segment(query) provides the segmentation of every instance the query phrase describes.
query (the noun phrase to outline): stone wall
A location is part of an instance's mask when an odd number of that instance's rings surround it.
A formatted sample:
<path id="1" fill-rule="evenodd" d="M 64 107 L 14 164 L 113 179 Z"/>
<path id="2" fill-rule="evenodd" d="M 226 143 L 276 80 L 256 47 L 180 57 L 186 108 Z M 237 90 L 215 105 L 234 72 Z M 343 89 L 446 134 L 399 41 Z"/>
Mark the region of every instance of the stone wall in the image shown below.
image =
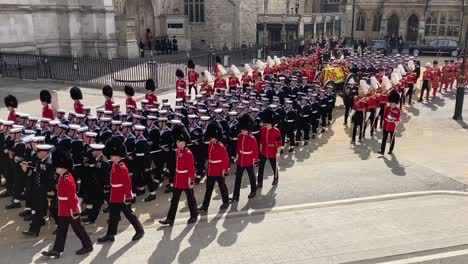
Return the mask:
<path id="1" fill-rule="evenodd" d="M 83 56 L 116 56 L 117 50 L 113 0 L 19 0 L 14 2 L 7 0 L 0 0 L 0 50 L 9 51 L 36 51 L 40 50 L 46 53 Z"/>

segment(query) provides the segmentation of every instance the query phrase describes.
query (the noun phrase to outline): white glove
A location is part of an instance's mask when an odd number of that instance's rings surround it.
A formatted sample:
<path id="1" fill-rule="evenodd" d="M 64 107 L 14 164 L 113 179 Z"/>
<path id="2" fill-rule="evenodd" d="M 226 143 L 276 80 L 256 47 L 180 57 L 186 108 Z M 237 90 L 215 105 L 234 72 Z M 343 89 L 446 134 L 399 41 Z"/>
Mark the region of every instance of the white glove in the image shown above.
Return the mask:
<path id="1" fill-rule="evenodd" d="M 355 114 L 356 111 L 353 109 L 350 114 L 350 118 L 351 117 Z"/>

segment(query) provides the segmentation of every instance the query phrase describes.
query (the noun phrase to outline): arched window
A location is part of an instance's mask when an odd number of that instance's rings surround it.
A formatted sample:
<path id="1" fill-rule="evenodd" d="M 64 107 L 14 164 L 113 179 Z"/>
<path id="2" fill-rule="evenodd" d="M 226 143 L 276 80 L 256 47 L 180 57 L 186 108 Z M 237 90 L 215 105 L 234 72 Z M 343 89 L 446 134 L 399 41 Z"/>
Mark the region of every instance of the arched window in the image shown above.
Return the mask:
<path id="1" fill-rule="evenodd" d="M 376 14 L 375 16 L 374 14 L 373 22 L 373 26 L 372 28 L 374 32 L 379 32 L 381 28 L 382 16 L 381 14 Z"/>
<path id="2" fill-rule="evenodd" d="M 358 13 L 356 23 L 356 31 L 364 31 L 365 29 L 365 15 L 362 13 Z"/>
<path id="3" fill-rule="evenodd" d="M 184 10 L 184 14 L 189 17 L 189 22 L 205 22 L 205 11 L 204 0 L 185 0 Z"/>

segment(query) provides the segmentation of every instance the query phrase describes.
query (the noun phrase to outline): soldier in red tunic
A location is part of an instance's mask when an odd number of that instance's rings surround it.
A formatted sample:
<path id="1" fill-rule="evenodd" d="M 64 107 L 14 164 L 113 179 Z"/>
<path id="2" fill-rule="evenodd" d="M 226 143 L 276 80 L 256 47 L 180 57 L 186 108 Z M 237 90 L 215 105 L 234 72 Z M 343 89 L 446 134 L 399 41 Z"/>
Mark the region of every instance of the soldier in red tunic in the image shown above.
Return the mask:
<path id="1" fill-rule="evenodd" d="M 256 193 L 256 184 L 255 177 L 254 166 L 258 161 L 258 146 L 257 141 L 253 135 L 249 133 L 252 129 L 254 124 L 254 120 L 252 116 L 248 113 L 244 113 L 239 119 L 239 128 L 241 132 L 237 138 L 237 155 L 236 160 L 237 160 L 235 185 L 233 195 L 231 201 L 235 202 L 239 201 L 241 183 L 244 170 L 247 170 L 250 182 L 251 191 L 248 197 L 249 199 L 255 197 Z"/>
<path id="2" fill-rule="evenodd" d="M 182 70 L 178 69 L 176 71 L 177 80 L 176 83 L 176 99 L 179 98 L 185 100 L 187 86 L 185 80 L 182 78 L 184 78 L 184 74 Z"/>
<path id="3" fill-rule="evenodd" d="M 81 90 L 77 87 L 75 86 L 70 89 L 70 96 L 74 102 L 74 110 L 76 114 L 85 114 L 84 107 L 83 103 L 81 101 L 83 98 Z"/>
<path id="4" fill-rule="evenodd" d="M 257 188 L 262 188 L 263 184 L 264 166 L 265 168 L 266 160 L 268 159 L 274 173 L 274 177 L 272 185 L 276 185 L 278 182 L 278 169 L 277 163 L 280 156 L 280 152 L 282 147 L 282 139 L 280 130 L 273 126 L 273 122 L 275 114 L 271 107 L 264 110 L 262 117 L 262 122 L 266 125 L 260 129 L 260 151 L 258 177 L 257 182 L 258 180 Z"/>
<path id="5" fill-rule="evenodd" d="M 438 62 L 434 60 L 433 64 L 431 77 L 432 77 L 431 81 L 433 92 L 433 96 L 436 96 L 436 93 L 439 91 L 440 87 L 440 81 L 442 74 L 442 73 L 439 67 L 438 66 Z"/>
<path id="6" fill-rule="evenodd" d="M 187 224 L 196 223 L 198 215 L 196 204 L 196 200 L 194 194 L 193 187 L 195 183 L 195 173 L 196 171 L 194 163 L 194 158 L 192 153 L 186 146 L 187 142 L 190 142 L 190 136 L 184 125 L 175 125 L 172 129 L 172 133 L 176 142 L 177 148 L 175 152 L 176 168 L 176 172 L 174 180 L 174 188 L 169 211 L 166 219 L 159 221 L 160 224 L 165 225 L 173 225 L 177 211 L 180 198 L 182 192 L 185 192 L 190 213 L 190 217 Z"/>
<path id="7" fill-rule="evenodd" d="M 450 82 L 452 81 L 453 83 L 453 70 L 452 65 L 449 64 L 450 61 L 449 60 L 445 60 L 445 64 L 442 68 L 442 75 L 441 88 L 444 87 L 446 93 L 448 88 L 450 86 L 451 86 Z"/>
<path id="8" fill-rule="evenodd" d="M 247 92 L 247 88 L 249 88 L 252 82 L 253 82 L 251 77 L 249 75 L 248 71 L 246 70 L 245 69 L 244 73 L 241 78 L 242 85 L 243 91 L 243 93 L 245 93 Z"/>
<path id="9" fill-rule="evenodd" d="M 54 112 L 50 106 L 52 98 L 52 97 L 49 91 L 47 90 L 42 90 L 40 93 L 40 99 L 43 106 L 42 113 L 42 118 L 48 118 L 52 120 L 54 120 L 55 119 L 54 114 Z"/>
<path id="10" fill-rule="evenodd" d="M 18 106 L 18 102 L 16 97 L 12 95 L 9 95 L 5 97 L 4 100 L 5 105 L 9 111 L 9 114 L 7 118 L 8 121 L 11 121 L 16 123 L 16 117 L 15 110 Z"/>
<path id="11" fill-rule="evenodd" d="M 187 75 L 188 77 L 188 90 L 189 88 L 188 94 L 191 95 L 192 87 L 194 90 L 196 96 L 198 93 L 197 88 L 197 84 L 199 76 L 199 74 L 196 70 L 195 72 L 195 65 L 193 61 L 194 60 L 189 60 L 187 65 L 188 71 Z"/>
<path id="12" fill-rule="evenodd" d="M 81 224 L 80 217 L 80 213 L 81 211 L 79 201 L 76 192 L 76 188 L 74 178 L 70 172 L 73 168 L 73 160 L 69 151 L 62 148 L 56 148 L 52 154 L 52 164 L 59 176 L 57 188 L 58 204 L 58 225 L 55 242 L 52 250 L 41 252 L 45 256 L 59 258 L 64 249 L 67 237 L 68 229 L 70 225 L 82 244 L 82 248 L 75 252 L 76 254 L 81 255 L 91 252 L 93 250 L 93 246 L 89 236 Z"/>
<path id="13" fill-rule="evenodd" d="M 239 85 L 240 87 L 240 82 L 238 77 L 236 76 L 234 71 L 231 71 L 231 73 L 228 79 L 229 92 L 232 93 L 236 92 L 238 87 Z"/>
<path id="14" fill-rule="evenodd" d="M 223 130 L 219 122 L 215 121 L 211 121 L 207 127 L 206 138 L 210 140 L 208 147 L 208 158 L 207 173 L 206 190 L 202 206 L 198 208 L 198 212 L 203 212 L 208 210 L 215 182 L 217 182 L 221 193 L 222 203 L 220 210 L 226 209 L 229 205 L 228 189 L 225 182 L 225 178 L 229 173 L 230 166 L 228 154 L 226 148 L 221 141 L 223 140 Z"/>
<path id="15" fill-rule="evenodd" d="M 227 86 L 227 83 L 223 76 L 224 75 L 220 72 L 219 71 L 214 82 L 214 87 L 215 91 L 220 93 L 225 91 Z"/>
<path id="16" fill-rule="evenodd" d="M 432 78 L 432 68 L 430 63 L 427 63 L 426 65 L 426 69 L 423 74 L 423 78 L 420 95 L 419 102 L 422 102 L 424 94 L 425 91 L 426 93 L 426 101 L 429 102 L 429 97 L 430 89 Z"/>
<path id="17" fill-rule="evenodd" d="M 390 148 L 388 154 L 392 154 L 394 148 L 395 142 L 395 131 L 399 121 L 400 121 L 400 110 L 397 104 L 399 100 L 399 95 L 395 93 L 391 93 L 388 98 L 390 105 L 386 107 L 384 114 L 383 135 L 380 154 L 384 156 L 388 136 L 390 135 Z"/>
<path id="18" fill-rule="evenodd" d="M 110 201 L 109 205 L 110 211 L 107 234 L 103 237 L 98 239 L 98 243 L 110 242 L 114 241 L 120 219 L 120 213 L 122 212 L 135 229 L 136 233 L 131 240 L 135 241 L 141 239 L 144 235 L 144 231 L 142 225 L 131 209 L 131 203 L 133 198 L 132 189 L 132 185 L 128 169 L 124 162 L 124 159 L 127 155 L 126 147 L 122 141 L 118 136 L 113 136 L 107 143 L 105 149 L 106 156 L 109 156 L 113 163 L 112 165 L 110 179 L 111 188 L 110 195 Z"/>
<path id="19" fill-rule="evenodd" d="M 146 96 L 145 94 L 145 99 L 148 101 L 147 106 L 148 109 L 155 107 L 153 106 L 158 102 L 157 97 L 154 93 L 156 87 L 155 83 L 153 79 L 149 79 L 146 81 L 145 88 L 147 91 Z"/>
<path id="20" fill-rule="evenodd" d="M 135 95 L 135 91 L 133 87 L 130 85 L 125 85 L 124 90 L 125 93 L 127 98 L 126 101 L 126 111 L 127 113 L 136 114 L 137 104 L 133 97 Z"/>
<path id="21" fill-rule="evenodd" d="M 111 86 L 107 85 L 103 87 L 102 90 L 103 95 L 105 98 L 104 110 L 107 111 L 113 111 L 113 106 L 112 106 L 114 103 L 112 99 L 113 95 L 113 90 Z"/>

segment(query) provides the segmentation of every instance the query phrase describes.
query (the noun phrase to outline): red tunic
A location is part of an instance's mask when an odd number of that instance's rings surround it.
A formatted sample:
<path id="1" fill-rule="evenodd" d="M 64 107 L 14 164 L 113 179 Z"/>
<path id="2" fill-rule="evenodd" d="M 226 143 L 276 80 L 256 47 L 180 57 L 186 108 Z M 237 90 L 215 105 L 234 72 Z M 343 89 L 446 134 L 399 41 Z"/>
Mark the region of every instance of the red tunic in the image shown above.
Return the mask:
<path id="1" fill-rule="evenodd" d="M 237 165 L 241 166 L 242 167 L 248 167 L 253 166 L 254 162 L 258 160 L 258 145 L 256 140 L 254 136 L 250 134 L 246 135 L 240 133 L 237 138 L 238 138 L 237 143 Z"/>
<path id="2" fill-rule="evenodd" d="M 225 90 L 227 85 L 226 80 L 223 78 L 216 78 L 215 82 L 214 83 L 214 88 L 216 89 L 220 89 Z"/>
<path id="3" fill-rule="evenodd" d="M 110 100 L 106 100 L 105 103 L 104 110 L 107 111 L 113 111 L 113 106 L 112 108 L 113 103 L 114 103 L 112 99 L 108 99 Z"/>
<path id="4" fill-rule="evenodd" d="M 14 110 L 12 111 L 10 111 L 10 112 L 7 119 L 9 121 L 13 121 L 16 125 L 16 115 Z"/>
<path id="5" fill-rule="evenodd" d="M 83 114 L 85 113 L 83 107 L 85 106 L 80 102 L 82 101 L 77 100 L 79 101 L 75 101 L 74 105 L 74 109 L 75 113 L 79 114 Z"/>
<path id="6" fill-rule="evenodd" d="M 271 75 L 271 71 L 270 68 L 266 68 L 263 73 L 264 76 L 270 76 Z"/>
<path id="7" fill-rule="evenodd" d="M 188 79 L 189 85 L 193 85 L 197 83 L 198 81 L 199 76 L 198 72 L 197 72 L 194 70 L 189 70 L 188 73 Z"/>
<path id="8" fill-rule="evenodd" d="M 242 84 L 246 84 L 248 85 L 252 82 L 252 78 L 247 74 L 244 74 L 241 79 L 242 83 Z"/>
<path id="9" fill-rule="evenodd" d="M 110 202 L 113 203 L 125 203 L 126 200 L 130 200 L 133 198 L 132 191 L 132 184 L 129 175 L 128 169 L 124 162 L 120 160 L 120 162 L 112 164 L 110 176 L 111 189 Z"/>
<path id="10" fill-rule="evenodd" d="M 307 73 L 307 81 L 308 83 L 312 83 L 315 79 L 316 72 L 315 69 L 310 69 Z"/>
<path id="11" fill-rule="evenodd" d="M 409 83 L 413 83 L 414 85 L 417 81 L 417 77 L 415 73 L 413 72 L 414 73 L 409 73 L 406 78 L 406 82 Z"/>
<path id="12" fill-rule="evenodd" d="M 355 96 L 353 107 L 354 110 L 357 111 L 366 111 L 367 105 L 367 101 L 365 97 L 359 96 Z"/>
<path id="13" fill-rule="evenodd" d="M 385 109 L 384 114 L 384 118 L 383 129 L 391 132 L 395 131 L 397 125 L 400 119 L 400 109 L 396 106 L 387 106 Z"/>
<path id="14" fill-rule="evenodd" d="M 368 101 L 368 108 L 376 108 L 378 107 L 378 103 L 377 98 L 375 95 L 369 94 L 367 95 Z"/>
<path id="15" fill-rule="evenodd" d="M 429 80 L 429 82 L 432 78 L 432 72 L 429 68 L 428 70 L 424 71 L 423 76 L 423 80 Z"/>
<path id="16" fill-rule="evenodd" d="M 388 95 L 386 89 L 385 91 L 381 91 L 379 92 L 380 94 L 379 103 L 382 104 L 386 104 L 388 101 Z"/>
<path id="17" fill-rule="evenodd" d="M 264 85 L 264 81 L 262 80 L 260 80 L 256 82 L 255 87 L 256 92 L 260 94 L 263 92 Z"/>
<path id="18" fill-rule="evenodd" d="M 154 93 L 150 92 L 145 95 L 145 98 L 148 102 L 147 107 L 149 108 L 153 108 L 155 103 L 157 102 L 157 97 Z"/>
<path id="19" fill-rule="evenodd" d="M 195 168 L 193 155 L 191 151 L 185 148 L 186 149 L 177 149 L 175 153 L 176 163 L 176 168 L 174 182 L 174 188 L 179 189 L 187 189 L 190 187 L 189 184 L 190 182 L 194 182 L 195 176 L 195 172 L 196 172 Z"/>
<path id="20" fill-rule="evenodd" d="M 132 113 L 136 113 L 137 105 L 136 101 L 132 98 L 127 98 L 126 101 L 126 107 L 130 106 L 134 106 L 133 107 Z"/>
<path id="21" fill-rule="evenodd" d="M 214 70 L 214 76 L 216 76 L 217 78 L 219 71 L 220 73 L 219 65 L 220 64 L 216 64 Z"/>
<path id="22" fill-rule="evenodd" d="M 78 198 L 76 192 L 76 187 L 74 178 L 70 172 L 67 173 L 59 177 L 58 184 L 58 190 L 57 194 L 58 198 L 58 216 L 66 217 L 70 217 L 74 214 L 80 213 L 81 211 Z"/>
<path id="23" fill-rule="evenodd" d="M 240 85 L 240 82 L 238 78 L 236 77 L 229 77 L 229 87 L 236 87 Z"/>
<path id="24" fill-rule="evenodd" d="M 185 99 L 187 86 L 185 81 L 186 80 L 180 79 L 176 81 L 176 98 L 180 98 Z"/>
<path id="25" fill-rule="evenodd" d="M 226 149 L 224 145 L 220 142 L 215 142 L 217 143 L 210 142 L 208 146 L 208 163 L 207 176 L 222 176 L 225 174 L 229 173 L 230 164 L 229 161 L 229 157 Z"/>
<path id="26" fill-rule="evenodd" d="M 441 72 L 440 68 L 437 67 L 432 69 L 432 88 L 434 89 L 438 89 L 439 87 L 440 82 Z"/>
<path id="27" fill-rule="evenodd" d="M 214 90 L 212 86 L 208 84 L 202 84 L 200 90 L 200 92 L 205 91 L 209 94 L 212 95 L 214 94 Z"/>
<path id="28" fill-rule="evenodd" d="M 53 110 L 47 105 L 43 107 L 42 114 L 42 118 L 48 118 L 52 120 L 54 120 L 55 119 Z"/>
<path id="29" fill-rule="evenodd" d="M 260 151 L 261 155 L 265 156 L 267 158 L 276 158 L 277 150 L 278 148 L 282 146 L 282 140 L 280 130 L 274 127 L 270 129 L 266 127 L 262 127 L 260 133 L 261 131 L 260 144 L 261 146 Z"/>

